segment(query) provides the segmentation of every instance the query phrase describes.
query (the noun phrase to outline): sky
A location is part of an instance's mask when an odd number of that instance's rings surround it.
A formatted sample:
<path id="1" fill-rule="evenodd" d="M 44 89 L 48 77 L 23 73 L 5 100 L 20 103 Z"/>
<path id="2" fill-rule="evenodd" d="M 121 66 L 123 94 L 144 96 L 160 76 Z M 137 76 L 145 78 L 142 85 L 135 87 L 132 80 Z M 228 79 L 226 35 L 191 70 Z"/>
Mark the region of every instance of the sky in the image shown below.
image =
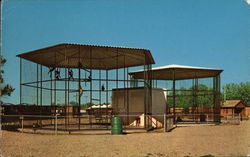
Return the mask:
<path id="1" fill-rule="evenodd" d="M 52 0 L 4 0 L 2 12 L 2 54 L 8 60 L 4 68 L 5 72 L 4 76 L 5 82 L 10 84 L 16 89 L 11 97 L 5 97 L 3 101 L 15 103 L 19 103 L 19 59 L 15 56 L 21 53 L 61 43 L 72 43 L 113 46 L 121 46 L 150 49 L 156 63 L 153 67 L 175 64 L 205 67 L 223 69 L 224 71 L 221 76 L 221 81 L 222 85 L 229 83 L 237 83 L 250 81 L 250 0 L 140 0 Z"/>

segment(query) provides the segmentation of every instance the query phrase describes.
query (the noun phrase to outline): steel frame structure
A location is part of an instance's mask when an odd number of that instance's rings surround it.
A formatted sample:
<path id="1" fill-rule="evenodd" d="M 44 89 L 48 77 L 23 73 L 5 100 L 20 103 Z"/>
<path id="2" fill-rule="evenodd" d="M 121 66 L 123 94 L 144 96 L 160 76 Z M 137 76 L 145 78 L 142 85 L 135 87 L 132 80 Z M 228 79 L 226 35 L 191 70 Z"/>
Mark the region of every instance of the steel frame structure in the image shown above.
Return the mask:
<path id="1" fill-rule="evenodd" d="M 195 120 L 196 115 L 201 115 L 207 112 L 209 112 L 204 114 L 213 114 L 212 120 L 216 123 L 220 122 L 220 73 L 224 70 L 199 67 L 195 67 L 178 65 L 167 65 L 167 66 L 152 68 L 152 88 L 162 88 L 167 94 L 166 106 L 167 106 L 166 114 L 174 114 L 174 123 L 178 122 L 177 117 L 177 107 L 180 107 L 184 109 L 188 109 L 189 114 L 194 116 L 193 120 Z M 140 70 L 129 73 L 132 77 L 138 80 L 142 77 L 143 70 Z M 204 105 L 212 109 L 209 111 L 204 111 L 205 109 Z M 190 113 L 188 108 L 191 108 L 191 113 Z M 201 100 L 202 98 L 207 100 Z M 186 101 L 180 101 L 181 99 Z M 183 108 L 184 105 L 187 108 Z"/>
<path id="2" fill-rule="evenodd" d="M 198 97 L 212 97 L 212 102 L 209 104 L 205 104 L 210 106 L 213 110 L 211 114 L 213 114 L 213 121 L 217 123 L 220 122 L 220 75 L 214 76 L 216 77 L 205 78 L 198 78 L 188 79 L 192 81 L 191 89 L 181 89 L 181 88 L 185 88 L 185 85 L 180 88 L 176 88 L 176 82 L 181 82 L 186 80 L 175 80 L 175 72 L 173 69 L 173 79 L 171 80 L 152 80 L 153 84 L 152 87 L 155 88 L 165 88 L 164 91 L 168 92 L 167 100 L 166 104 L 168 109 L 165 114 L 173 114 L 174 116 L 174 122 L 177 123 L 177 102 L 176 102 L 178 98 L 185 98 L 183 99 L 190 97 L 192 98 L 191 111 L 190 115 L 199 115 L 204 113 L 203 108 L 204 110 L 203 104 L 199 103 Z M 199 89 L 199 85 L 203 85 L 204 84 L 199 84 L 199 79 L 209 79 L 212 83 L 212 88 L 208 89 Z M 167 85 L 168 84 L 171 86 L 163 86 L 159 85 L 158 81 L 165 81 Z M 191 93 L 186 95 L 180 94 L 182 92 Z M 180 104 L 183 105 L 191 105 L 189 104 Z M 173 110 L 169 110 L 172 106 Z M 192 119 L 195 120 L 195 118 Z"/>
<path id="3" fill-rule="evenodd" d="M 142 49 L 137 49 L 114 47 L 109 47 L 86 45 L 61 44 L 61 49 L 57 51 L 53 51 L 58 45 L 18 55 L 20 58 L 20 104 L 37 105 L 43 106 L 43 105 L 60 107 L 64 105 L 65 109 L 63 115 L 65 115 L 65 128 L 70 125 L 70 121 L 68 117 L 70 115 L 69 106 L 73 105 L 78 106 L 77 111 L 78 120 L 77 124 L 80 131 L 81 127 L 81 114 L 88 114 L 80 112 L 83 104 L 91 109 L 92 105 L 104 105 L 108 108 L 112 105 L 111 99 L 112 95 L 112 90 L 118 88 L 132 88 L 133 80 L 129 77 L 128 73 L 137 69 L 144 68 L 144 79 L 139 83 L 144 89 L 145 95 L 144 99 L 145 105 L 145 115 L 151 114 L 151 107 L 152 103 L 151 92 L 151 75 L 150 77 L 151 64 L 154 64 L 153 58 L 148 57 L 149 54 L 151 56 L 150 51 Z M 103 63 L 103 68 L 99 68 L 95 65 L 101 64 L 102 60 L 112 58 L 113 68 L 106 68 L 107 62 Z M 45 52 L 49 55 L 54 54 L 53 58 L 54 63 L 49 66 L 42 63 L 47 59 Z M 108 51 L 108 49 L 113 49 L 109 53 L 110 55 L 105 56 L 105 51 L 103 52 L 103 56 L 99 57 L 94 52 L 106 50 Z M 121 50 L 131 50 L 142 51 L 139 53 L 128 54 L 126 53 L 120 53 Z M 72 52 L 66 49 L 72 45 L 77 51 Z M 80 50 L 87 47 L 88 51 L 87 55 Z M 140 63 L 129 64 L 130 60 L 136 63 L 137 57 Z M 124 106 L 128 106 L 128 102 L 124 102 Z M 148 122 L 144 128 L 150 127 Z M 92 120 L 90 119 L 88 123 L 92 125 Z M 44 53 L 44 57 L 38 56 Z M 55 109 L 53 116 L 57 114 Z M 108 117 L 108 113 L 106 113 L 106 120 Z M 61 62 L 65 62 L 62 67 Z M 108 126 L 108 121 L 105 122 Z M 141 62 L 143 59 L 143 65 Z"/>

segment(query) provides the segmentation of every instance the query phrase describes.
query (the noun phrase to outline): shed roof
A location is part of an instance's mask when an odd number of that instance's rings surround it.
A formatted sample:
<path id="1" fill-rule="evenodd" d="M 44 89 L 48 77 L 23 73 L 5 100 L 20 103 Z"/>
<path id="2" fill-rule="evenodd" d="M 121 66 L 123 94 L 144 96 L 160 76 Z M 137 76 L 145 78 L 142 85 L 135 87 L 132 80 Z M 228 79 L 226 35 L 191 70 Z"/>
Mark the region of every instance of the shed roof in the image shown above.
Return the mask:
<path id="1" fill-rule="evenodd" d="M 209 68 L 202 67 L 186 66 L 182 65 L 178 65 L 172 64 L 174 65 L 168 65 L 160 67 L 152 68 L 152 79 L 159 80 L 172 80 L 174 77 L 176 81 L 177 80 L 181 80 L 186 79 L 199 78 L 214 77 L 221 73 L 224 70 Z M 140 70 L 138 71 L 128 73 L 134 78 L 137 79 L 142 79 L 143 77 L 143 70 Z"/>
<path id="2" fill-rule="evenodd" d="M 237 105 L 243 101 L 240 100 L 227 100 L 223 102 L 223 106 L 220 107 L 224 108 L 233 108 L 237 106 Z"/>
<path id="3" fill-rule="evenodd" d="M 134 48 L 118 47 L 104 46 L 90 45 L 74 44 L 64 43 L 44 48 L 17 55 L 17 56 L 48 67 L 60 67 L 75 68 L 82 67 L 88 69 L 96 69 L 107 70 L 126 67 L 137 66 L 148 64 L 155 64 L 154 60 L 149 50 L 145 49 Z"/>

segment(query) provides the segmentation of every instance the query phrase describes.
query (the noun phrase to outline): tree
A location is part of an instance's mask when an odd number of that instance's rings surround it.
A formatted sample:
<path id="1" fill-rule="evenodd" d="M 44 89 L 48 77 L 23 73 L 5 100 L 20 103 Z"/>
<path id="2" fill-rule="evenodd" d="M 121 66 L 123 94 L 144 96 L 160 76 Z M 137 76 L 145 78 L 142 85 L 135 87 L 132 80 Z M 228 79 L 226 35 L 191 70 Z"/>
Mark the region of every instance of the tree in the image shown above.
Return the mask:
<path id="1" fill-rule="evenodd" d="M 225 98 L 227 100 L 232 100 L 236 99 L 241 100 L 247 104 L 248 105 L 250 105 L 250 82 L 247 82 L 243 83 L 243 82 L 239 84 L 235 84 L 233 83 L 227 84 L 223 86 L 223 98 Z"/>
<path id="2" fill-rule="evenodd" d="M 81 104 L 81 108 L 84 109 L 88 108 L 94 105 L 93 103 L 87 102 L 88 103 Z M 69 104 L 73 106 L 78 106 L 79 103 L 74 101 L 70 101 Z"/>
<path id="3" fill-rule="evenodd" d="M 81 108 L 86 109 L 94 105 L 93 103 L 88 102 L 84 104 L 81 104 Z"/>
<path id="4" fill-rule="evenodd" d="M 4 56 L 0 56 L 0 97 L 7 96 L 11 96 L 11 93 L 15 90 L 12 86 L 8 84 L 4 84 L 3 73 L 4 75 L 4 70 L 2 68 L 6 62 L 6 59 L 2 57 Z"/>
<path id="5" fill-rule="evenodd" d="M 213 104 L 213 100 L 212 89 L 203 84 L 201 84 L 197 87 L 198 89 L 193 93 L 192 89 L 195 87 L 185 88 L 183 88 L 183 87 L 176 91 L 176 97 L 175 101 L 176 107 L 180 107 L 185 108 L 192 107 L 194 102 L 194 94 L 196 95 L 196 100 L 197 106 L 207 107 L 211 107 Z M 173 107 L 173 92 L 170 92 L 168 96 L 168 98 L 167 102 L 169 107 Z"/>

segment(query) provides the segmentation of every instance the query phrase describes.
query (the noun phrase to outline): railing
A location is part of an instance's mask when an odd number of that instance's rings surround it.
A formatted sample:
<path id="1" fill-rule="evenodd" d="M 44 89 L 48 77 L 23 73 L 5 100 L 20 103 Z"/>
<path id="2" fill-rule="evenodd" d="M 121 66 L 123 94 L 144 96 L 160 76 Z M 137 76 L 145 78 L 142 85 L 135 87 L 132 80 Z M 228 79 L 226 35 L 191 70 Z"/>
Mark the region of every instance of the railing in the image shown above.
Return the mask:
<path id="1" fill-rule="evenodd" d="M 240 122 L 243 118 L 244 119 L 240 114 L 229 114 L 222 116 L 221 121 L 222 123 L 233 124 L 240 124 Z"/>
<path id="2" fill-rule="evenodd" d="M 164 114 L 164 132 L 168 132 L 172 130 L 175 126 L 174 125 L 174 115 L 168 115 Z"/>
<path id="3" fill-rule="evenodd" d="M 175 118 L 173 114 L 164 114 L 146 115 L 142 114 L 126 115 L 82 115 L 78 116 L 72 115 L 73 116 L 53 115 L 1 115 L 1 125 L 2 129 L 17 129 L 22 132 L 43 133 L 57 134 L 60 133 L 69 133 L 80 131 L 89 131 L 93 130 L 98 131 L 103 131 L 110 134 L 111 126 L 111 118 L 114 116 L 122 117 L 123 123 L 123 129 L 128 132 L 131 130 L 135 131 L 136 130 L 142 130 L 146 131 L 154 129 L 163 129 L 163 132 L 168 132 L 177 126 L 184 124 L 207 124 L 214 123 L 214 116 L 220 116 L 221 121 L 222 123 L 239 124 L 241 119 L 240 115 L 236 114 L 232 115 L 222 116 L 213 114 L 181 114 L 177 113 Z"/>

